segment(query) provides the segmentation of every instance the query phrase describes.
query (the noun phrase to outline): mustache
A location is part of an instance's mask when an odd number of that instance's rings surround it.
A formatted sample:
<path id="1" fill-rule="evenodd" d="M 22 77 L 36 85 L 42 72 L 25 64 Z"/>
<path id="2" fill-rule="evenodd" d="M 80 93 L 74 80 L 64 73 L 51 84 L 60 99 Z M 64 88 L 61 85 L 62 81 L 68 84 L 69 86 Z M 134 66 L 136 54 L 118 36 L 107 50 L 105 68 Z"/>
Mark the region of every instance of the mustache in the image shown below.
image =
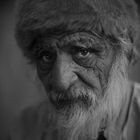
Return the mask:
<path id="1" fill-rule="evenodd" d="M 61 109 L 67 107 L 71 108 L 73 106 L 76 104 L 77 104 L 83 108 L 83 107 L 85 108 L 89 108 L 92 104 L 93 101 L 95 101 L 91 95 L 91 89 L 89 89 L 85 87 L 71 87 L 70 89 L 66 90 L 56 91 L 58 90 L 53 90 L 50 92 L 49 93 L 49 97 L 51 102 L 55 105 L 56 109 Z M 94 97 L 95 95 L 92 91 L 92 95 L 94 94 Z"/>

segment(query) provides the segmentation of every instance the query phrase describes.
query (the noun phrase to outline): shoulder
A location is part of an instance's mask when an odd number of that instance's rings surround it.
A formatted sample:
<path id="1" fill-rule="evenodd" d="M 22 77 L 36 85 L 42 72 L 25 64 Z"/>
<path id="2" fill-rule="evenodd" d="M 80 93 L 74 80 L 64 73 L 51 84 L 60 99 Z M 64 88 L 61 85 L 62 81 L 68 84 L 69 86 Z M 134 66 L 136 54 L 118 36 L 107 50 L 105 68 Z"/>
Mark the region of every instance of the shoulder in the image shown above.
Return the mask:
<path id="1" fill-rule="evenodd" d="M 134 83 L 133 91 L 132 95 L 131 108 L 131 112 L 134 112 L 132 113 L 136 115 L 134 116 L 140 118 L 140 84 L 138 83 Z"/>
<path id="2" fill-rule="evenodd" d="M 134 93 L 134 100 L 135 100 L 140 103 L 140 83 L 134 83 L 134 88 L 133 93 L 134 91 L 133 95 Z"/>
<path id="3" fill-rule="evenodd" d="M 134 83 L 133 86 L 132 96 L 130 109 L 129 116 L 130 117 L 134 118 L 138 118 L 139 120 L 140 116 L 140 83 Z"/>
<path id="4" fill-rule="evenodd" d="M 124 135 L 124 139 L 122 140 L 132 140 L 137 139 L 135 140 L 140 140 L 140 84 L 138 83 L 134 83 L 133 86 L 132 94 L 131 99 L 129 110 L 127 118 L 127 121 L 125 125 L 124 132 L 123 131 Z"/>
<path id="5" fill-rule="evenodd" d="M 137 116 L 139 116 L 140 119 L 140 83 L 134 83 L 133 86 L 132 96 L 130 110 L 130 115 L 131 113 L 135 114 L 135 118 Z"/>

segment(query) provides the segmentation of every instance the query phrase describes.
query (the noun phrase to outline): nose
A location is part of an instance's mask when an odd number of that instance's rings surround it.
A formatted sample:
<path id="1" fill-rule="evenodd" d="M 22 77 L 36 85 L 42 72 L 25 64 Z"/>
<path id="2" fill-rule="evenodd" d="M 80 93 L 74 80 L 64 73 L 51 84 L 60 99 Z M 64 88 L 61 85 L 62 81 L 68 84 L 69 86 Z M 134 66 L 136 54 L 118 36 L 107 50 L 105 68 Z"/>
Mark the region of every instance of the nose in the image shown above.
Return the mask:
<path id="1" fill-rule="evenodd" d="M 67 54 L 62 54 L 58 56 L 56 61 L 53 67 L 51 74 L 50 83 L 52 88 L 56 90 L 67 90 L 73 82 L 77 80 L 77 76 L 74 72 L 74 68 L 72 62 L 72 61 L 68 56 Z"/>

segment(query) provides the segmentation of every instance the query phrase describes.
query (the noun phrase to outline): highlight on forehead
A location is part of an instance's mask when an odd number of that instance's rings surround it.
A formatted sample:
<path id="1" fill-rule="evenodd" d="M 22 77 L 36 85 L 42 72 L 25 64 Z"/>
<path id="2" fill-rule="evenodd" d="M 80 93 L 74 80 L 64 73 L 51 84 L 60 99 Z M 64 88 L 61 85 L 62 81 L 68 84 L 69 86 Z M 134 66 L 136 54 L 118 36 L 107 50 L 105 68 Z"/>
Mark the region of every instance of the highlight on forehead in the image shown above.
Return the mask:
<path id="1" fill-rule="evenodd" d="M 68 34 L 67 34 L 63 36 L 62 35 L 59 39 L 57 36 L 50 36 L 52 37 L 45 36 L 41 36 L 38 38 L 36 40 L 37 43 L 42 44 L 41 46 L 43 47 L 44 45 L 44 48 L 49 47 L 56 47 L 60 48 L 63 47 L 61 48 L 71 45 L 77 45 L 75 44 L 85 47 L 90 47 L 90 49 L 93 45 L 98 44 L 103 44 L 101 43 L 105 41 L 102 40 L 102 37 L 95 33 L 87 32 L 76 32 Z"/>
<path id="2" fill-rule="evenodd" d="M 101 37 L 95 33 L 87 32 L 78 32 L 73 34 L 67 35 L 58 40 L 59 47 L 60 46 L 64 46 L 70 43 L 70 44 L 72 43 L 79 44 L 90 47 L 94 44 L 98 43 L 97 42 L 99 43 L 99 40 Z"/>

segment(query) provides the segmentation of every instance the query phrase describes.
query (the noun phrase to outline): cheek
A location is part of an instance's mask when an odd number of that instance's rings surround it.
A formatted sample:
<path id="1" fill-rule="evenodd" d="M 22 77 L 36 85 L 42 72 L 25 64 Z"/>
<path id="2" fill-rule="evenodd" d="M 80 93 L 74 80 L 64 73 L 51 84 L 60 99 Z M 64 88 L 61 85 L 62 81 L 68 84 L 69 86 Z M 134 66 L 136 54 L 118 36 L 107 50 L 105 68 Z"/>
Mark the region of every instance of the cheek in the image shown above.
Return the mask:
<path id="1" fill-rule="evenodd" d="M 99 96 L 102 94 L 102 88 L 100 82 L 99 75 L 99 71 L 96 70 L 98 69 L 90 68 L 91 69 L 86 69 L 81 71 L 81 69 L 78 74 L 81 76 L 79 79 L 81 81 L 87 86 L 94 92 L 96 92 L 96 95 Z"/>
<path id="2" fill-rule="evenodd" d="M 103 89 L 105 89 L 108 83 L 109 75 L 109 74 L 111 70 L 114 59 L 113 53 L 110 53 L 106 59 L 102 60 L 98 60 L 97 64 L 96 65 L 96 70 L 98 71 L 98 75 L 100 82 L 101 85 Z"/>

